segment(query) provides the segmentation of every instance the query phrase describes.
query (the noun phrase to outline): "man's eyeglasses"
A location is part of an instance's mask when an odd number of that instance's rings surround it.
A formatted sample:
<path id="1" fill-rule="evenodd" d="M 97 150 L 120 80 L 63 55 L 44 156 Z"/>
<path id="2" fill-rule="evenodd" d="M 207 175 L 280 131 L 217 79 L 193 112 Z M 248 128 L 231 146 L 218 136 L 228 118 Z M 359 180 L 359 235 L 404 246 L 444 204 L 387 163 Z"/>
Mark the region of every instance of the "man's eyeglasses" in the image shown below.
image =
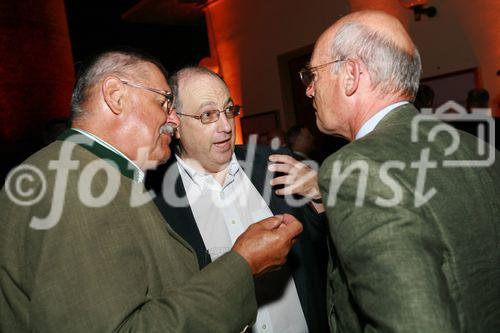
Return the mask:
<path id="1" fill-rule="evenodd" d="M 316 75 L 315 71 L 316 71 L 322 68 L 335 63 L 345 61 L 345 59 L 339 59 L 330 62 L 313 67 L 309 68 L 304 68 L 299 71 L 299 75 L 302 82 L 306 88 L 310 86 L 315 79 Z"/>
<path id="2" fill-rule="evenodd" d="M 139 88 L 153 92 L 161 95 L 165 97 L 165 99 L 162 104 L 161 106 L 165 108 L 165 106 L 168 114 L 172 113 L 173 108 L 172 107 L 174 98 L 172 92 L 168 92 L 166 91 L 148 87 L 142 85 L 137 83 L 134 83 L 123 80 L 120 80 L 123 84 L 138 88 Z"/>
<path id="3" fill-rule="evenodd" d="M 239 115 L 241 107 L 240 105 L 233 105 L 229 106 L 223 110 L 210 110 L 202 112 L 200 115 L 191 115 L 177 112 L 177 115 L 181 115 L 191 117 L 200 120 L 202 124 L 207 124 L 212 123 L 218 121 L 220 117 L 220 113 L 224 113 L 228 120 Z"/>

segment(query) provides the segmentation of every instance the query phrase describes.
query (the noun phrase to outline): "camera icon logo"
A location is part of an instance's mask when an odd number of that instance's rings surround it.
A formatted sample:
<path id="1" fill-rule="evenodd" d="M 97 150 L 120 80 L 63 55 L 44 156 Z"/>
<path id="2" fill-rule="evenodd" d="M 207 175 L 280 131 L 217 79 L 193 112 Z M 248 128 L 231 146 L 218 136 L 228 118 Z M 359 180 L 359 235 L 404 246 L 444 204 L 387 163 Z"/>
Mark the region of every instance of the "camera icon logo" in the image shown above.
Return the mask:
<path id="1" fill-rule="evenodd" d="M 411 126 L 411 142 L 418 142 L 424 140 L 428 142 L 432 142 L 436 139 L 437 135 L 444 132 L 451 136 L 451 143 L 444 151 L 444 156 L 450 156 L 457 151 L 460 145 L 460 136 L 458 130 L 445 122 L 454 122 L 472 124 L 476 125 L 476 133 L 478 138 L 477 151 L 477 159 L 466 160 L 446 159 L 442 162 L 444 167 L 487 167 L 492 165 L 495 161 L 495 124 L 490 109 L 473 109 L 471 114 L 461 105 L 453 101 L 448 101 L 436 109 L 433 113 L 431 108 L 423 108 L 420 114 L 414 117 Z M 423 122 L 436 122 L 436 119 L 444 121 L 436 124 L 428 133 L 426 138 L 420 137 L 419 128 Z"/>

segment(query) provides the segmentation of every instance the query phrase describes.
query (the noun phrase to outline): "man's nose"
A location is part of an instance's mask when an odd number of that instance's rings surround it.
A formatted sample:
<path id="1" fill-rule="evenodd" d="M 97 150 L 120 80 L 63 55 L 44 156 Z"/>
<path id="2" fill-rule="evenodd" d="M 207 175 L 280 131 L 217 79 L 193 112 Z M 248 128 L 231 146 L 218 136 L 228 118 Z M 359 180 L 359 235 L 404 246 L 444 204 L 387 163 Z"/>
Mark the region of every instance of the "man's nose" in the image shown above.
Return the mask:
<path id="1" fill-rule="evenodd" d="M 219 131 L 224 132 L 231 132 L 231 126 L 229 122 L 229 120 L 226 115 L 225 112 L 221 112 L 220 114 L 219 112 L 219 118 L 217 121 L 217 127 Z"/>
<path id="2" fill-rule="evenodd" d="M 167 117 L 167 123 L 169 123 L 175 125 L 175 127 L 178 127 L 180 123 L 180 119 L 177 114 L 175 110 L 174 108 L 173 111 L 172 109 Z"/>

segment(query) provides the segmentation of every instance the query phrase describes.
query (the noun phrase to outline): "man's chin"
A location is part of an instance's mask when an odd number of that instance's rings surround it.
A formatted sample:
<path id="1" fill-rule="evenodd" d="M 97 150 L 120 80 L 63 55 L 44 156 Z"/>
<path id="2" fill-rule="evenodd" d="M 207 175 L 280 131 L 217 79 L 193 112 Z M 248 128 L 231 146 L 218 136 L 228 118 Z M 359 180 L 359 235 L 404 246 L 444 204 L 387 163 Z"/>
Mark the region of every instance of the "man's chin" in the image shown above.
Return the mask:
<path id="1" fill-rule="evenodd" d="M 316 124 L 318 128 L 320 131 L 321 132 L 325 134 L 328 134 L 328 132 L 320 118 L 318 116 L 317 110 L 315 113 L 316 117 Z"/>
<path id="2" fill-rule="evenodd" d="M 231 149 L 224 152 L 219 152 L 215 157 L 215 161 L 216 161 L 218 165 L 228 165 L 230 162 L 232 157 L 233 151 L 232 149 Z"/>
<path id="3" fill-rule="evenodd" d="M 161 157 L 157 160 L 158 165 L 163 164 L 167 162 L 171 156 L 171 151 L 169 147 L 167 147 L 164 151 L 164 152 Z"/>
<path id="4" fill-rule="evenodd" d="M 154 162 L 156 163 L 155 168 L 159 166 L 160 165 L 165 164 L 169 159 L 171 155 L 169 153 L 168 155 Z"/>
<path id="5" fill-rule="evenodd" d="M 169 159 L 171 155 L 171 151 L 168 147 L 157 154 L 152 154 L 146 166 L 146 170 L 151 170 L 155 169 L 160 165 L 166 163 Z"/>

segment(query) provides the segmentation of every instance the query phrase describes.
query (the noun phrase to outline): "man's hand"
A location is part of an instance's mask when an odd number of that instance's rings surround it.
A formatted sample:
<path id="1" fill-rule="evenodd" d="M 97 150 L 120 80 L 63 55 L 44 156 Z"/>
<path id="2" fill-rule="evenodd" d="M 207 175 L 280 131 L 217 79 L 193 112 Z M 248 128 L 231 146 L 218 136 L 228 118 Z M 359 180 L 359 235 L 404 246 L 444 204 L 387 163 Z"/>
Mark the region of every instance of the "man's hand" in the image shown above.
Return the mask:
<path id="1" fill-rule="evenodd" d="M 269 161 L 276 162 L 268 166 L 269 171 L 285 173 L 286 175 L 275 178 L 271 180 L 271 186 L 280 185 L 284 185 L 284 188 L 276 190 L 276 194 L 283 195 L 298 194 L 313 199 L 321 199 L 321 195 L 318 183 L 318 172 L 309 166 L 299 161 L 288 155 L 273 154 L 269 156 Z"/>
<path id="2" fill-rule="evenodd" d="M 325 211 L 324 205 L 321 200 L 321 195 L 318 183 L 318 172 L 306 164 L 299 161 L 288 155 L 273 154 L 269 156 L 269 160 L 276 163 L 268 165 L 268 171 L 285 173 L 286 175 L 274 178 L 270 182 L 271 186 L 284 184 L 284 187 L 275 191 L 277 195 L 283 195 L 298 194 L 313 200 L 309 203 L 317 213 L 321 213 Z"/>
<path id="3" fill-rule="evenodd" d="M 301 223 L 291 215 L 285 214 L 268 218 L 253 224 L 237 239 L 232 249 L 241 255 L 248 263 L 252 270 L 253 276 L 259 276 L 285 263 L 287 254 L 294 243 L 297 236 L 301 233 L 303 228 Z"/>

